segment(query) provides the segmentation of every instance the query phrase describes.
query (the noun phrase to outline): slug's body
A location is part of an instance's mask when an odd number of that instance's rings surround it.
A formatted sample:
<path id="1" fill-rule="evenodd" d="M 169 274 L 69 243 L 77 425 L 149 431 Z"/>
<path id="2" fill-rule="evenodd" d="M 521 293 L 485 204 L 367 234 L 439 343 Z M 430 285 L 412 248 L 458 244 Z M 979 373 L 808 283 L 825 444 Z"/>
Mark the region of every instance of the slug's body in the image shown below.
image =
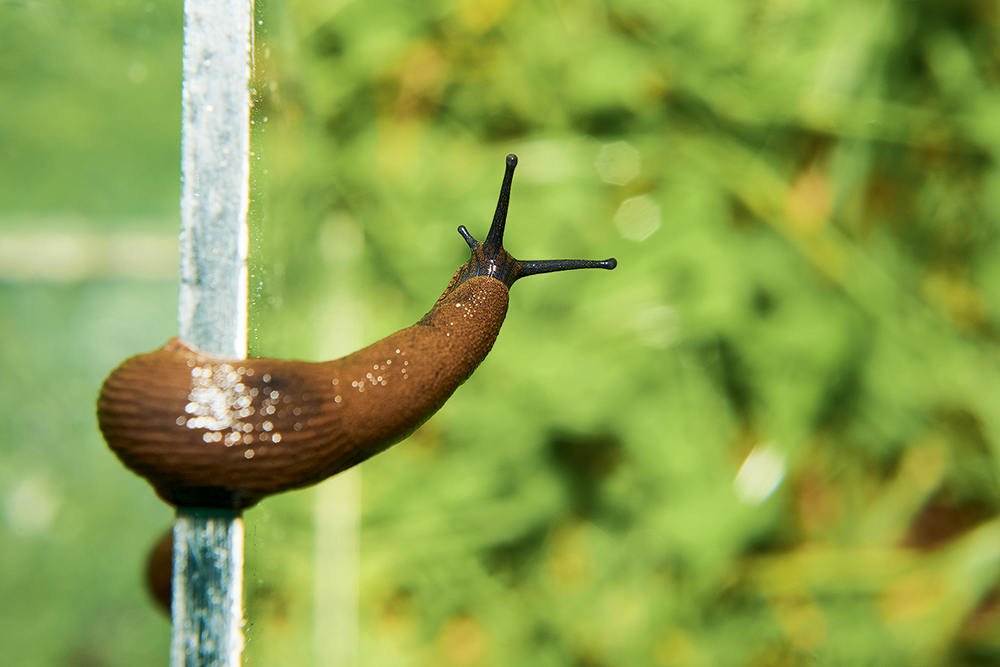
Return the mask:
<path id="1" fill-rule="evenodd" d="M 105 380 L 98 403 L 98 422 L 108 444 L 128 467 L 149 479 L 163 499 L 180 506 L 242 509 L 270 494 L 315 483 L 360 462 L 405 438 L 437 411 L 461 383 L 467 379 L 491 349 L 507 312 L 509 286 L 524 275 L 577 268 L 614 268 L 615 260 L 587 261 L 518 262 L 503 249 L 502 238 L 516 158 L 510 154 L 494 222 L 486 241 L 479 245 L 462 226 L 458 229 L 472 249 L 472 258 L 458 270 L 434 308 L 417 323 L 341 359 L 317 363 L 259 358 L 229 361 L 206 356 L 174 339 L 158 350 L 126 360 Z"/>
<path id="2" fill-rule="evenodd" d="M 99 412 L 101 428 L 109 443 L 127 466 L 151 480 L 163 498 L 177 505 L 242 507 L 272 493 L 317 482 L 358 463 L 408 436 L 438 409 L 488 354 L 507 310 L 507 290 L 499 281 L 481 276 L 463 283 L 418 323 L 341 359 L 317 363 L 261 358 L 226 361 L 200 355 L 175 338 L 159 350 L 129 359 L 110 376 L 102 389 Z"/>

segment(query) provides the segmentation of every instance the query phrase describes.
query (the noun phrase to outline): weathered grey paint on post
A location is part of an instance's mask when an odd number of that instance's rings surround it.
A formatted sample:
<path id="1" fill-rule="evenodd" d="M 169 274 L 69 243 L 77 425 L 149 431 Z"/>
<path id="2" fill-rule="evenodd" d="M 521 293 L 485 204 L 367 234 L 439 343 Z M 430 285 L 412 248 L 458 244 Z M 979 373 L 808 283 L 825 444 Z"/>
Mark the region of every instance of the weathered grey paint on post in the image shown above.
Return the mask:
<path id="1" fill-rule="evenodd" d="M 200 667 L 204 666 L 235 667 L 239 665 L 243 646 L 242 623 L 242 591 L 244 536 L 242 519 L 235 512 L 201 509 L 179 508 L 174 526 L 172 611 L 173 629 L 171 652 L 171 667 Z"/>
<path id="2" fill-rule="evenodd" d="M 246 352 L 247 257 L 248 235 L 246 220 L 249 200 L 249 94 L 252 0 L 185 0 L 185 39 L 183 60 L 182 133 L 181 262 L 179 320 L 181 338 L 210 354 L 228 358 L 245 358 Z"/>
<path id="3" fill-rule="evenodd" d="M 247 214 L 249 199 L 249 90 L 253 0 L 185 0 L 185 40 L 183 53 L 181 247 L 179 330 L 182 340 L 212 355 L 233 359 L 246 357 L 247 325 Z M 244 539 L 242 519 L 237 513 L 179 507 L 174 529 L 171 667 L 238 667 L 243 646 L 242 588 Z"/>

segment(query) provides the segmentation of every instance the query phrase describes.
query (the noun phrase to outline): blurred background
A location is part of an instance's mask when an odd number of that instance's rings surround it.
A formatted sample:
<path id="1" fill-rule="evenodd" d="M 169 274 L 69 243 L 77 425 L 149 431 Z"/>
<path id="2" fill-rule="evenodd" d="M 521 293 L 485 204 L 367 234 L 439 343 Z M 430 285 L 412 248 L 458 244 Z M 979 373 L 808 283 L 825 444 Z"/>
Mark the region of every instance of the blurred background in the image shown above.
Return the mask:
<path id="1" fill-rule="evenodd" d="M 251 347 L 255 355 L 318 359 L 339 356 L 412 323 L 428 311 L 468 252 L 457 225 L 482 238 L 491 219 L 508 151 L 519 155 L 505 246 L 518 258 L 618 257 L 618 270 L 538 276 L 515 285 L 506 324 L 490 357 L 436 417 L 409 439 L 346 477 L 265 501 L 247 512 L 247 665 L 665 666 L 740 665 L 1000 665 L 1000 487 L 997 479 L 1000 442 L 1000 4 L 994 0 L 547 0 L 453 0 L 425 3 L 269 0 L 256 4 Z M 124 357 L 156 348 L 176 332 L 182 5 L 162 0 L 0 0 L 0 665 L 93 667 L 167 664 L 170 627 L 142 587 L 145 553 L 171 521 L 172 511 L 106 450 L 95 425 L 94 404 L 101 380 Z"/>

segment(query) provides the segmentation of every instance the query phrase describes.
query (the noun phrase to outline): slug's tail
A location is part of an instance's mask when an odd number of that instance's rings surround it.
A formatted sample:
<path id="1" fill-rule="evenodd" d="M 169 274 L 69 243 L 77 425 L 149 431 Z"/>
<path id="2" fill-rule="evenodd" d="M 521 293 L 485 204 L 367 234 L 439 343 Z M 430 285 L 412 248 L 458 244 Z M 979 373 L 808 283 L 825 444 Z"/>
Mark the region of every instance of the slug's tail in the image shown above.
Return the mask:
<path id="1" fill-rule="evenodd" d="M 488 276 L 504 282 L 508 288 L 518 279 L 535 274 L 590 268 L 614 269 L 618 262 L 613 258 L 602 260 L 545 260 L 525 261 L 517 260 L 503 248 L 503 238 L 508 210 L 514 169 L 517 164 L 517 157 L 513 153 L 506 156 L 506 166 L 498 203 L 491 227 L 485 241 L 481 243 L 471 236 L 465 226 L 461 226 L 457 229 L 472 250 L 472 256 L 468 262 L 460 268 L 452 283 L 457 285 L 475 276 Z"/>

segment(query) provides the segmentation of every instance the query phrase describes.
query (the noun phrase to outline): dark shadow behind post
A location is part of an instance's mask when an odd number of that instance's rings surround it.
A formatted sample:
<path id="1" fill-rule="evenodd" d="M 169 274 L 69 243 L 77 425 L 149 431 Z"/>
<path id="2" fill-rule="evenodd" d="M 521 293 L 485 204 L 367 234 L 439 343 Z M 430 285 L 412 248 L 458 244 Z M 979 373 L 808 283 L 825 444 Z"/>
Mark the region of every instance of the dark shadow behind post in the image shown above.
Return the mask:
<path id="1" fill-rule="evenodd" d="M 247 214 L 249 198 L 249 90 L 253 0 L 186 0 L 183 62 L 182 131 L 181 268 L 178 321 L 181 340 L 219 358 L 241 359 L 246 357 L 247 323 Z M 171 667 L 213 665 L 232 667 L 239 665 L 244 641 L 242 632 L 243 524 L 239 511 L 180 507 L 174 528 Z"/>

